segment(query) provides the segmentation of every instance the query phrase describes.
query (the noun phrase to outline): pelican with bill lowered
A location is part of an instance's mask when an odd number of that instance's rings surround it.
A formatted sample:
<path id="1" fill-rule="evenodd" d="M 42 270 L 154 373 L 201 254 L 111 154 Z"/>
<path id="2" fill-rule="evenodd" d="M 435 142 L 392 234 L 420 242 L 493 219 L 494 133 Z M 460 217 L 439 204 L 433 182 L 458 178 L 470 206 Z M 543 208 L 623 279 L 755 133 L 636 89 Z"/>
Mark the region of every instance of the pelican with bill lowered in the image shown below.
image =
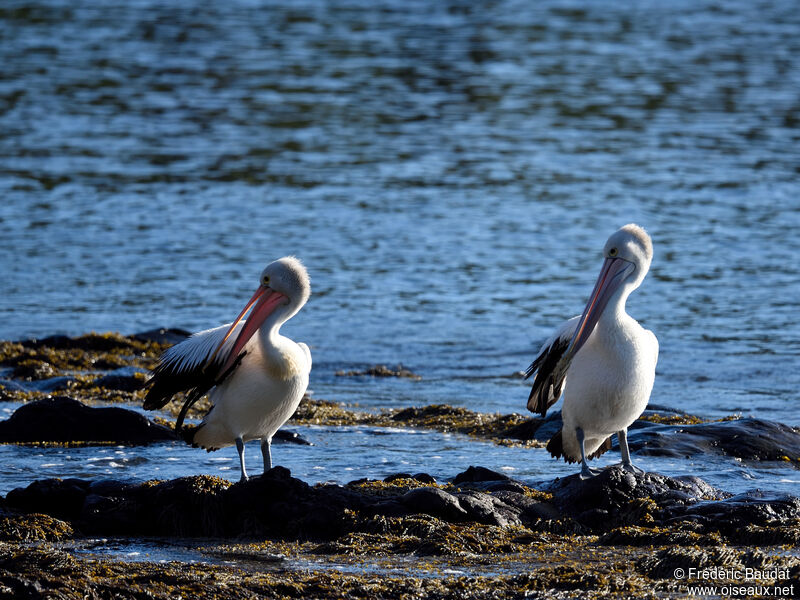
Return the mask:
<path id="1" fill-rule="evenodd" d="M 563 457 L 568 462 L 581 462 L 581 478 L 588 478 L 597 473 L 588 466 L 587 460 L 598 456 L 611 448 L 611 435 L 617 434 L 624 470 L 641 472 L 631 461 L 627 440 L 627 429 L 643 412 L 648 402 L 653 385 L 658 354 L 658 340 L 652 332 L 644 328 L 626 312 L 626 299 L 642 282 L 649 269 L 653 254 L 651 238 L 642 227 L 629 223 L 610 236 L 603 249 L 604 260 L 600 275 L 582 314 L 564 322 L 542 346 L 537 357 L 527 369 L 526 377 L 535 376 L 527 404 L 529 410 L 544 416 L 548 408 L 558 400 L 563 388 L 562 429 L 549 440 L 547 447 L 553 457 Z"/>
<path id="2" fill-rule="evenodd" d="M 180 432 L 188 409 L 208 392 L 212 407 L 196 429 L 184 432 L 184 438 L 190 443 L 210 451 L 233 445 L 237 448 L 241 471 L 241 480 L 247 480 L 244 455 L 244 443 L 253 439 L 260 439 L 265 472 L 271 468 L 271 441 L 274 434 L 295 412 L 307 388 L 312 362 L 309 347 L 281 335 L 280 327 L 303 307 L 310 295 L 310 280 L 304 265 L 296 257 L 284 257 L 269 264 L 261 274 L 260 283 L 254 295 L 233 323 L 196 333 L 164 352 L 149 381 L 150 388 L 144 402 L 144 408 L 150 410 L 162 408 L 179 392 L 185 392 L 185 401 L 176 421 L 176 430 Z M 246 321 L 241 320 L 253 308 Z"/>

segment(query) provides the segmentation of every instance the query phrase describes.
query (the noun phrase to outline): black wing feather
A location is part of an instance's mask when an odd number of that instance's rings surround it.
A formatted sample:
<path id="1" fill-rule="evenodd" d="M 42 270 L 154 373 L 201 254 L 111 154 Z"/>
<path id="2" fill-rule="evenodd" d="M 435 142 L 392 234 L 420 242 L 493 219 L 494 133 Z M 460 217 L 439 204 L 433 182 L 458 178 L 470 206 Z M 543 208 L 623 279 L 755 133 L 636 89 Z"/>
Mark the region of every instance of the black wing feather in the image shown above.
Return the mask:
<path id="1" fill-rule="evenodd" d="M 153 371 L 153 376 L 147 384 L 151 386 L 144 400 L 143 406 L 144 410 L 153 410 L 163 408 L 178 392 L 186 392 L 186 398 L 177 419 L 175 427 L 176 432 L 180 432 L 184 420 L 189 408 L 213 388 L 223 382 L 239 365 L 247 352 L 241 352 L 233 364 L 225 372 L 221 372 L 221 366 L 218 361 L 209 365 L 202 364 L 190 369 L 181 369 L 176 362 L 160 362 Z"/>
<path id="2" fill-rule="evenodd" d="M 561 337 L 557 337 L 550 346 L 545 348 L 526 370 L 525 375 L 526 379 L 535 374 L 533 385 L 528 400 L 527 407 L 532 412 L 537 412 L 544 416 L 548 408 L 554 404 L 560 397 L 567 370 L 571 359 L 565 355 L 571 339 Z"/>

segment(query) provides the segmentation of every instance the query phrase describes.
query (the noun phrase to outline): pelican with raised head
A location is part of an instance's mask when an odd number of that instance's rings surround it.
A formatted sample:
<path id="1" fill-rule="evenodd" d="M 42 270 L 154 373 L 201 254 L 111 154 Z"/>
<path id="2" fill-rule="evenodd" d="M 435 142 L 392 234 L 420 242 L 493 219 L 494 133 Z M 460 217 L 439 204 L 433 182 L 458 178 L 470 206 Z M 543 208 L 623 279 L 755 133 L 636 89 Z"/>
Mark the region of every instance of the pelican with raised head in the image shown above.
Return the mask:
<path id="1" fill-rule="evenodd" d="M 555 458 L 563 457 L 568 462 L 581 462 L 581 478 L 588 478 L 597 473 L 588 466 L 587 459 L 598 456 L 611 448 L 611 435 L 617 434 L 624 469 L 634 472 L 642 472 L 631 463 L 627 440 L 627 429 L 642 413 L 647 405 L 654 381 L 658 350 L 657 337 L 626 313 L 625 307 L 627 298 L 642 282 L 650 266 L 653 254 L 651 239 L 644 229 L 634 224 L 627 224 L 611 235 L 604 247 L 604 261 L 598 280 L 582 314 L 563 323 L 541 348 L 539 354 L 526 371 L 526 378 L 535 375 L 527 406 L 530 411 L 544 416 L 548 408 L 558 400 L 563 388 L 562 429 L 547 443 L 547 448 Z"/>
<path id="2" fill-rule="evenodd" d="M 232 445 L 236 446 L 239 456 L 242 481 L 247 479 L 244 455 L 244 443 L 253 439 L 260 439 L 265 472 L 271 468 L 271 441 L 274 434 L 295 412 L 307 388 L 312 362 L 309 348 L 280 334 L 281 325 L 297 313 L 308 300 L 310 293 L 310 281 L 306 269 L 296 257 L 284 257 L 269 264 L 262 272 L 258 289 L 233 323 L 196 333 L 164 352 L 149 382 L 151 387 L 144 401 L 144 408 L 149 410 L 161 408 L 178 392 L 187 392 L 175 429 L 180 432 L 188 409 L 207 392 L 213 406 L 196 429 L 183 432 L 186 441 L 209 451 Z M 252 307 L 252 312 L 246 321 L 241 320 Z"/>

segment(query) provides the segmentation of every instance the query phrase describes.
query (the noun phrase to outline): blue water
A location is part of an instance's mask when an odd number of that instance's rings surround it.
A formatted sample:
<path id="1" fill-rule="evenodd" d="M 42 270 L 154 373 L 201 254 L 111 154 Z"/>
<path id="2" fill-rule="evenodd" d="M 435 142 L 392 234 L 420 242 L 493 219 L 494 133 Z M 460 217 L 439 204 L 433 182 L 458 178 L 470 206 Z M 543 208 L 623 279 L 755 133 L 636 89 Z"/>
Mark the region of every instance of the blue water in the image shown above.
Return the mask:
<path id="1" fill-rule="evenodd" d="M 201 2 L 6 0 L 0 10 L 0 339 L 113 330 L 130 333 L 160 326 L 202 329 L 231 320 L 250 296 L 265 263 L 290 252 L 304 258 L 312 277 L 313 295 L 307 307 L 284 328 L 288 335 L 311 344 L 314 360 L 311 385 L 317 397 L 375 408 L 446 402 L 483 411 L 523 411 L 528 389 L 513 374 L 526 367 L 541 340 L 562 320 L 580 312 L 600 266 L 602 244 L 615 227 L 634 220 L 652 233 L 656 255 L 649 277 L 629 302 L 629 312 L 657 334 L 661 349 L 653 402 L 713 418 L 737 412 L 798 425 L 800 249 L 800 12 L 793 1 L 578 2 L 341 0 Z M 333 373 L 377 363 L 403 364 L 422 376 L 422 381 L 344 379 Z M 502 447 L 516 469 L 525 459 Z M 466 465 L 455 460 L 442 471 L 453 474 Z M 471 452 L 473 442 L 453 442 Z"/>

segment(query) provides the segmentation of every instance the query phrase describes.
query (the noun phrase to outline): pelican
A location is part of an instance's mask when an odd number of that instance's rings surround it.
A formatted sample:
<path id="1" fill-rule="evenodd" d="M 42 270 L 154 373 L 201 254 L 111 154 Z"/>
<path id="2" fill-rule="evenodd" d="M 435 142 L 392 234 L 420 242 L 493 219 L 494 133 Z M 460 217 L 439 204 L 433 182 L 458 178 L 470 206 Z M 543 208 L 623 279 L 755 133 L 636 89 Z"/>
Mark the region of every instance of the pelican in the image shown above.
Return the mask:
<path id="1" fill-rule="evenodd" d="M 558 400 L 563 388 L 562 429 L 547 443 L 547 450 L 556 458 L 563 456 L 566 462 L 581 462 L 580 478 L 588 479 L 597 473 L 588 466 L 587 459 L 599 456 L 611 448 L 611 435 L 617 433 L 623 469 L 637 473 L 643 472 L 632 464 L 627 441 L 627 429 L 641 414 L 647 405 L 654 381 L 658 350 L 657 337 L 626 313 L 625 307 L 628 296 L 639 287 L 648 271 L 652 258 L 652 242 L 645 230 L 637 225 L 628 224 L 613 233 L 606 242 L 603 252 L 605 259 L 593 291 L 582 314 L 565 321 L 542 346 L 537 357 L 526 371 L 526 378 L 536 374 L 526 407 L 531 411 L 544 416 L 548 408 Z"/>
<path id="2" fill-rule="evenodd" d="M 271 468 L 271 441 L 274 434 L 294 413 L 307 388 L 312 362 L 309 348 L 280 334 L 280 327 L 300 310 L 310 296 L 310 282 L 306 269 L 297 258 L 289 256 L 270 263 L 261 273 L 259 287 L 233 323 L 196 333 L 164 352 L 149 382 L 151 386 L 142 406 L 148 410 L 162 408 L 177 392 L 187 391 L 186 399 L 176 422 L 176 431 L 180 432 L 187 410 L 208 391 L 213 406 L 196 429 L 183 433 L 188 442 L 211 451 L 235 444 L 238 451 L 242 482 L 248 479 L 245 467 L 244 445 L 248 440 L 260 439 L 265 472 Z M 252 307 L 252 312 L 245 322 L 241 320 Z"/>

